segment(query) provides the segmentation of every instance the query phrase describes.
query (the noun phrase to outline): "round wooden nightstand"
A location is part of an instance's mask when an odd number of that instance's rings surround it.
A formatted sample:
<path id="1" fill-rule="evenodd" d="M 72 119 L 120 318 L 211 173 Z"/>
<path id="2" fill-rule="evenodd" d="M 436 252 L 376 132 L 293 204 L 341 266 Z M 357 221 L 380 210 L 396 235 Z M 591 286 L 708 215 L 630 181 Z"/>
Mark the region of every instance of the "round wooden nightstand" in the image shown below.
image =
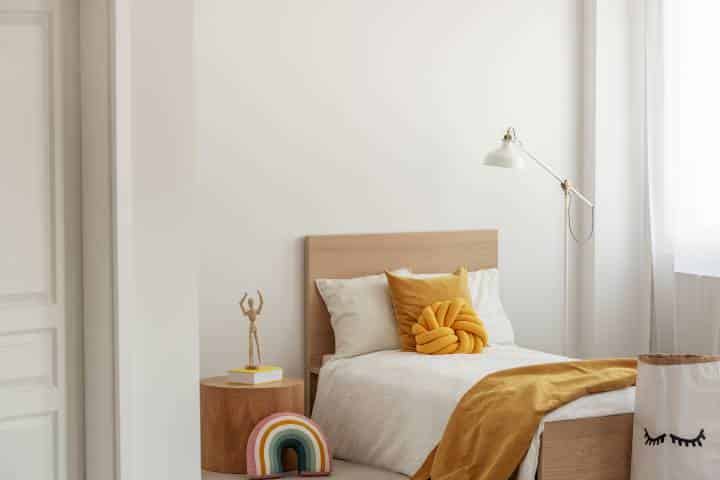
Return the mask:
<path id="1" fill-rule="evenodd" d="M 232 384 L 226 383 L 226 376 L 203 379 L 200 384 L 202 452 L 202 469 L 224 473 L 246 473 L 246 447 L 248 439 L 255 425 L 269 415 L 279 412 L 292 412 L 304 415 L 304 382 L 300 379 L 287 378 L 280 381 L 254 385 Z"/>

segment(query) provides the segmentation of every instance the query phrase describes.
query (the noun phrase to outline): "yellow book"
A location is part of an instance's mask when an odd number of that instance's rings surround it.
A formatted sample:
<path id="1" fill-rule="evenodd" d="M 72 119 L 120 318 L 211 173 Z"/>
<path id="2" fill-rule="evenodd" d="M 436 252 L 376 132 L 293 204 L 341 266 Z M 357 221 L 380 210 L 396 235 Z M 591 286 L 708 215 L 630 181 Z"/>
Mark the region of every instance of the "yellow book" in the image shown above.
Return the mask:
<path id="1" fill-rule="evenodd" d="M 256 369 L 238 368 L 240 369 L 232 369 L 228 371 L 228 383 L 253 384 L 257 384 L 282 380 L 283 376 L 282 368 L 275 366 L 266 365 L 264 366 L 260 366 Z"/>

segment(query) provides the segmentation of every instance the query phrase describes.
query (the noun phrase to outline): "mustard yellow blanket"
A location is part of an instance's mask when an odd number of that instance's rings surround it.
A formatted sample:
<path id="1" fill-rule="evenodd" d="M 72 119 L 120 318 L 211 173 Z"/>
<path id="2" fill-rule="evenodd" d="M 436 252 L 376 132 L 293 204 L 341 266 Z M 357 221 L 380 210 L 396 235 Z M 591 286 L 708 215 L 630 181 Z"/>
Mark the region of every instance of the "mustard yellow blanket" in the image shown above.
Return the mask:
<path id="1" fill-rule="evenodd" d="M 470 389 L 459 402 L 450 419 L 440 442 L 429 455 L 420 469 L 412 476 L 414 480 L 506 480 L 511 476 L 522 460 L 543 417 L 549 412 L 582 396 L 633 386 L 636 380 L 636 361 L 632 359 L 609 359 L 602 360 L 575 361 L 523 367 L 501 371 L 485 377 Z"/>

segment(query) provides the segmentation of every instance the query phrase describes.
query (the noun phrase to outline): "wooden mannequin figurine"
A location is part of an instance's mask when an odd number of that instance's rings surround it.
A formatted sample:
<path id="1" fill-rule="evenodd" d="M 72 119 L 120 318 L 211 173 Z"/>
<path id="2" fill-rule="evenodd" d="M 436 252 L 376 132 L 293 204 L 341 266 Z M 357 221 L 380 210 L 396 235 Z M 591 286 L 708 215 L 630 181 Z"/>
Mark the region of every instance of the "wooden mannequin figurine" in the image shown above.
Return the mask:
<path id="1" fill-rule="evenodd" d="M 264 303 L 262 294 L 258 289 L 259 303 L 257 310 L 254 307 L 254 301 L 252 297 L 248 299 L 248 295 L 246 292 L 239 303 L 243 313 L 249 320 L 249 362 L 246 368 L 252 370 L 257 370 L 262 363 L 262 359 L 260 345 L 256 323 L 258 315 L 260 315 L 262 311 Z M 259 364 L 255 364 L 254 348 L 256 345 L 257 349 Z M 245 307 L 245 302 L 247 298 L 248 308 Z"/>

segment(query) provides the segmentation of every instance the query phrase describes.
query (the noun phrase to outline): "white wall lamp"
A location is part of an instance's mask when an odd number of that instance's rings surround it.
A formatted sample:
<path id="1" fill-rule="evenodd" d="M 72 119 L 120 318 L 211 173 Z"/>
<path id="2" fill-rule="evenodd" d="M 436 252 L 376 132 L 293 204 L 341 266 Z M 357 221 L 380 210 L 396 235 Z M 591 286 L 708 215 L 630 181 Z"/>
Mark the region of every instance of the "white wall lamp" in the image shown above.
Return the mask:
<path id="1" fill-rule="evenodd" d="M 558 182 L 564 194 L 564 263 L 563 286 L 563 351 L 568 355 L 569 325 L 568 287 L 569 267 L 569 238 L 572 237 L 578 244 L 583 244 L 593 238 L 594 228 L 594 213 L 595 205 L 576 189 L 571 184 L 568 179 L 563 179 L 558 175 L 546 164 L 528 152 L 520 141 L 514 128 L 510 126 L 503 137 L 501 146 L 487 155 L 484 160 L 484 165 L 507 168 L 520 169 L 525 168 L 525 157 L 529 157 Z M 572 197 L 576 197 L 591 208 L 592 216 L 591 230 L 587 237 L 579 240 L 574 231 L 571 216 Z"/>

